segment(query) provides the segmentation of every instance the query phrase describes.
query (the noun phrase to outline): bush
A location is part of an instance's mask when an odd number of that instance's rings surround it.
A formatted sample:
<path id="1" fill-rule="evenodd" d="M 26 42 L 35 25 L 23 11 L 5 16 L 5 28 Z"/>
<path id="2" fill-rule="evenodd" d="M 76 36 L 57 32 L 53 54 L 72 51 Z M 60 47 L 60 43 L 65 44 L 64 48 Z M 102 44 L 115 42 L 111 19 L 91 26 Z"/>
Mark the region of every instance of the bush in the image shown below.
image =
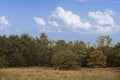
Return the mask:
<path id="1" fill-rule="evenodd" d="M 64 70 L 73 69 L 77 69 L 78 67 L 77 68 L 76 56 L 70 51 L 66 51 L 62 50 L 57 52 L 53 55 L 52 61 L 51 61 L 53 66 L 55 69 Z"/>
<path id="2" fill-rule="evenodd" d="M 0 68 L 8 67 L 8 62 L 6 58 L 6 56 L 2 55 L 4 56 L 0 56 Z"/>
<path id="3" fill-rule="evenodd" d="M 102 53 L 104 52 L 96 50 L 92 52 L 91 52 L 89 56 L 89 59 L 86 60 L 88 61 L 87 64 L 90 68 L 91 67 L 95 68 L 106 67 L 106 56 Z"/>

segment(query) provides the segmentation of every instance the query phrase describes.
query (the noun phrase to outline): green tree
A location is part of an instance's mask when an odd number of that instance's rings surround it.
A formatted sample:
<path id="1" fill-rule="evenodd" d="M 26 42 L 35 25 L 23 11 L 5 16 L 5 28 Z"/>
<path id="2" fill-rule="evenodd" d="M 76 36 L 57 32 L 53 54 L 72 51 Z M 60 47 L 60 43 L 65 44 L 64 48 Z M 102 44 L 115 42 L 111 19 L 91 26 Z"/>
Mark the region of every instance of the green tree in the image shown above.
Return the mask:
<path id="1" fill-rule="evenodd" d="M 56 48 L 54 50 L 55 52 L 61 50 L 67 49 L 67 45 L 65 41 L 63 40 L 58 40 L 56 43 L 54 48 Z"/>
<path id="2" fill-rule="evenodd" d="M 78 68 L 76 60 L 76 58 L 75 54 L 72 53 L 72 51 L 66 50 L 67 51 L 63 50 L 61 50 L 55 53 L 54 54 L 51 62 L 52 62 L 54 68 L 57 69 L 61 69 L 59 70 L 63 69 L 65 70 L 72 69 L 77 69 Z"/>
<path id="3" fill-rule="evenodd" d="M 111 46 L 112 42 L 111 44 L 112 40 L 112 39 L 109 35 L 105 35 L 103 36 L 99 36 L 96 41 L 97 42 L 97 46 L 100 47 L 107 46 Z"/>
<path id="4" fill-rule="evenodd" d="M 20 48 L 20 52 L 23 56 L 26 62 L 26 65 L 29 66 L 35 66 L 36 65 L 36 61 L 35 60 L 37 56 L 36 52 L 37 54 L 37 50 L 36 43 L 37 45 L 36 40 L 33 39 L 35 38 L 33 38 L 27 34 L 22 34 L 20 37 L 20 43 L 19 44 Z"/>
<path id="5" fill-rule="evenodd" d="M 106 57 L 107 55 L 107 66 L 110 66 L 111 65 L 110 61 L 111 63 L 110 58 L 110 57 L 112 53 L 111 52 L 113 51 L 111 51 L 113 47 L 112 44 L 112 39 L 109 35 L 105 35 L 103 36 L 99 36 L 97 39 L 97 45 L 98 43 L 97 47 L 99 47 L 97 49 L 103 52 Z"/>
<path id="6" fill-rule="evenodd" d="M 75 41 L 74 44 L 73 51 L 74 53 L 77 57 L 77 64 L 82 67 L 85 66 L 85 59 L 87 55 L 86 52 L 86 46 L 84 42 L 82 41 Z"/>
<path id="7" fill-rule="evenodd" d="M 0 36 L 0 67 L 8 67 L 9 65 L 9 63 L 7 59 L 7 53 L 9 50 L 10 46 L 10 42 L 6 36 L 4 35 L 2 36 Z"/>
<path id="8" fill-rule="evenodd" d="M 101 67 L 106 67 L 106 56 L 102 53 L 104 52 L 96 50 L 92 52 L 91 52 L 89 56 L 89 59 L 87 59 L 87 65 L 90 67 L 96 68 Z"/>
<path id="9" fill-rule="evenodd" d="M 110 52 L 108 56 L 108 65 L 111 67 L 120 67 L 120 42 L 118 42 Z"/>
<path id="10" fill-rule="evenodd" d="M 37 64 L 40 66 L 50 66 L 51 64 L 50 60 L 51 62 L 51 57 L 52 53 L 48 50 L 51 50 L 50 42 L 49 42 L 48 38 L 45 33 L 41 33 L 41 34 L 40 38 L 37 38 L 37 45 L 38 43 L 37 48 L 38 51 L 37 52 L 38 57 L 37 55 Z"/>
<path id="11" fill-rule="evenodd" d="M 9 64 L 7 60 L 5 55 L 1 56 L 0 57 L 0 68 L 8 67 Z"/>
<path id="12" fill-rule="evenodd" d="M 26 62 L 21 52 L 20 48 L 19 44 L 20 46 L 20 40 L 18 36 L 16 35 L 10 35 L 8 39 L 10 42 L 8 50 L 6 53 L 6 54 L 9 64 L 10 67 L 23 66 L 27 65 L 24 63 Z"/>

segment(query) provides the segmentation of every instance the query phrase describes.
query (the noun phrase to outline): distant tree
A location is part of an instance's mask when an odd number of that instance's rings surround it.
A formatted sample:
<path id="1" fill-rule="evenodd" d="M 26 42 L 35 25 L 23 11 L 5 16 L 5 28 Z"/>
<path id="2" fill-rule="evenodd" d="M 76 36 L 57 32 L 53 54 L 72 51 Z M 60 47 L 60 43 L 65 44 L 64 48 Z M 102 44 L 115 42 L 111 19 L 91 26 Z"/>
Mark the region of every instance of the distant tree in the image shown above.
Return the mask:
<path id="1" fill-rule="evenodd" d="M 77 57 L 77 64 L 82 67 L 85 66 L 85 59 L 87 55 L 86 52 L 86 44 L 82 41 L 75 41 L 74 44 L 73 51 L 74 53 Z"/>
<path id="2" fill-rule="evenodd" d="M 67 51 L 63 50 L 61 50 L 55 53 L 54 54 L 51 62 L 52 62 L 54 68 L 57 69 L 61 69 L 59 70 L 63 69 L 61 70 L 65 69 L 63 70 L 73 69 L 77 69 L 78 68 L 76 60 L 76 58 L 75 54 L 72 53 L 72 51 L 66 50 Z"/>
<path id="3" fill-rule="evenodd" d="M 26 62 L 26 65 L 29 66 L 35 66 L 36 65 L 36 61 L 35 60 L 37 56 L 36 54 L 37 50 L 36 44 L 38 43 L 34 43 L 37 41 L 33 39 L 35 38 L 33 38 L 30 36 L 28 35 L 30 34 L 22 34 L 20 37 L 20 43 L 19 44 L 20 48 L 20 52 L 23 56 Z"/>
<path id="4" fill-rule="evenodd" d="M 24 66 L 27 64 L 24 62 L 26 62 L 24 56 L 23 58 L 23 53 L 22 55 L 21 50 L 19 44 L 20 46 L 20 40 L 18 36 L 16 35 L 10 35 L 8 39 L 10 42 L 9 47 L 6 49 L 8 49 L 6 53 L 7 59 L 9 63 L 10 68 L 11 67 Z"/>
<path id="5" fill-rule="evenodd" d="M 92 52 L 91 52 L 89 56 L 89 59 L 86 60 L 88 61 L 87 64 L 89 67 L 97 68 L 102 67 L 106 67 L 106 56 L 100 51 L 96 50 Z"/>
<path id="6" fill-rule="evenodd" d="M 0 67 L 13 67 L 34 66 L 38 66 L 49 67 L 53 66 L 59 69 L 74 69 L 79 66 L 84 67 L 88 66 L 91 67 L 120 67 L 120 42 L 115 45 L 112 45 L 112 38 L 108 35 L 99 36 L 96 41 L 97 43 L 97 45 L 93 46 L 91 46 L 90 42 L 85 43 L 84 41 L 77 41 L 73 42 L 71 41 L 67 42 L 64 40 L 59 40 L 55 41 L 49 40 L 46 34 L 44 33 L 40 33 L 42 34 L 38 37 L 34 38 L 27 34 L 23 34 L 19 36 L 17 35 L 11 35 L 7 36 L 5 35 L 1 36 L 0 34 Z"/>
<path id="7" fill-rule="evenodd" d="M 100 47 L 107 46 L 111 46 L 112 42 L 111 44 L 112 40 L 112 39 L 109 35 L 105 35 L 103 36 L 99 36 L 96 41 L 97 42 L 97 46 Z"/>
<path id="8" fill-rule="evenodd" d="M 52 54 L 50 50 L 52 50 L 51 47 L 50 40 L 49 42 L 48 38 L 45 33 L 41 33 L 40 38 L 37 38 L 37 56 L 38 54 L 37 59 L 37 64 L 40 66 L 51 66 L 51 56 Z"/>
<path id="9" fill-rule="evenodd" d="M 8 39 L 5 35 L 1 36 L 0 37 L 0 67 L 8 67 L 9 65 L 9 63 L 7 59 L 7 53 L 9 50 L 10 45 L 10 41 Z"/>
<path id="10" fill-rule="evenodd" d="M 67 44 L 68 48 L 69 49 L 73 51 L 74 47 L 74 43 L 71 41 L 70 40 Z"/>
<path id="11" fill-rule="evenodd" d="M 87 60 L 89 57 L 90 53 L 94 51 L 96 49 L 92 46 L 86 48 L 86 53 L 85 62 L 85 66 L 83 67 L 87 67 Z"/>
<path id="12" fill-rule="evenodd" d="M 0 68 L 8 67 L 9 64 L 7 60 L 5 55 L 1 56 L 0 57 Z"/>
<path id="13" fill-rule="evenodd" d="M 57 52 L 55 51 L 63 50 L 67 48 L 67 43 L 63 40 L 59 40 L 55 42 L 57 43 L 56 44 L 54 48 L 55 48 L 54 51 Z"/>
<path id="14" fill-rule="evenodd" d="M 110 61 L 111 63 L 110 58 L 110 57 L 112 53 L 113 44 L 112 43 L 112 39 L 109 35 L 105 35 L 103 36 L 99 36 L 97 39 L 97 49 L 103 52 L 106 57 L 107 55 L 107 66 L 110 66 L 111 65 Z"/>
<path id="15" fill-rule="evenodd" d="M 118 42 L 113 48 L 110 52 L 108 56 L 108 66 L 111 67 L 120 67 L 120 42 Z"/>

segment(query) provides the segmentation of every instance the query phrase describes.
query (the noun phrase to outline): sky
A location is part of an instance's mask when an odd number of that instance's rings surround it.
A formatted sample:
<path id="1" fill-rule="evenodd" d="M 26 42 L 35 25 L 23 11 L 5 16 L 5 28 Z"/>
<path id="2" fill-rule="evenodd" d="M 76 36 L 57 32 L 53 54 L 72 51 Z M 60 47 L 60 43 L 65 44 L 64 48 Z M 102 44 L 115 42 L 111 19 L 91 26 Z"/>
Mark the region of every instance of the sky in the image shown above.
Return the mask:
<path id="1" fill-rule="evenodd" d="M 95 42 L 97 37 L 103 35 L 110 35 L 112 38 L 114 43 L 120 42 L 120 0 L 0 0 L 0 35 L 13 35 L 11 34 L 19 35 L 25 33 L 26 33 L 34 37 L 39 36 L 41 32 L 45 32 L 49 39 L 54 40 L 63 40 L 61 39 L 68 41 L 82 40 L 88 42 L 86 41 L 90 41 L 93 43 Z"/>

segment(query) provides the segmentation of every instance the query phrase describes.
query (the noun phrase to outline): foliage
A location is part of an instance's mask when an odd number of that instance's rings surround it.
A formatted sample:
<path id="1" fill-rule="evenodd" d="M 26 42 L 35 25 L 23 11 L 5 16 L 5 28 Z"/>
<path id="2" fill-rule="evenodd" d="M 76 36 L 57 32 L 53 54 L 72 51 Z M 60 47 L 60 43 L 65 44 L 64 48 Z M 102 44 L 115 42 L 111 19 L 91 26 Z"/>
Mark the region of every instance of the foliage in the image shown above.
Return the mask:
<path id="1" fill-rule="evenodd" d="M 90 67 L 98 68 L 101 67 L 106 67 L 106 56 L 100 51 L 96 50 L 92 52 L 91 52 L 89 56 L 89 59 L 86 61 L 88 61 L 87 65 Z"/>
<path id="2" fill-rule="evenodd" d="M 112 45 L 111 40 L 112 42 L 112 38 L 108 35 L 103 35 L 105 36 L 99 36 L 96 41 L 98 46 L 98 47 L 107 46 L 111 46 Z"/>
<path id="3" fill-rule="evenodd" d="M 37 65 L 42 66 L 50 66 L 51 65 L 51 61 L 50 63 L 51 59 L 50 61 L 52 54 L 50 51 L 50 47 L 51 48 L 49 45 L 49 41 L 46 35 L 44 34 L 46 33 L 41 33 L 41 34 L 40 38 L 37 38 L 37 58 L 36 56 L 37 60 Z"/>
<path id="4" fill-rule="evenodd" d="M 7 67 L 8 67 L 8 62 L 6 58 L 6 56 L 0 56 L 0 68 Z"/>
<path id="5" fill-rule="evenodd" d="M 90 65 L 90 63 L 93 64 L 97 61 L 96 65 L 99 67 L 120 67 L 120 42 L 114 45 L 112 45 L 112 38 L 108 35 L 99 36 L 96 41 L 97 41 L 96 44 L 98 45 L 91 45 L 90 42 L 78 41 L 68 41 L 68 42 L 64 40 L 49 40 L 47 35 L 45 33 L 41 33 L 40 36 L 36 37 L 33 37 L 28 34 L 17 35 L 13 35 L 5 36 L 7 35 L 0 36 L 0 67 L 16 67 L 33 66 L 52 67 L 56 67 L 57 62 L 62 61 L 68 61 L 63 65 L 59 63 L 62 67 L 57 65 L 57 67 L 61 69 L 65 67 L 65 69 L 73 69 L 77 67 L 87 67 L 89 63 L 89 67 L 94 67 Z M 94 54 L 93 53 L 95 49 L 100 50 Z M 98 61 L 102 62 L 102 63 L 98 65 L 99 62 L 97 62 Z M 104 60 L 105 61 L 104 65 L 103 63 L 104 62 L 100 60 Z M 97 56 L 99 53 L 100 58 Z M 96 57 L 91 57 L 94 55 Z M 64 60 L 64 56 L 66 56 L 65 58 Z M 56 62 L 54 62 L 55 60 L 56 58 Z M 98 52 L 101 51 L 103 52 Z M 73 65 L 74 63 L 74 67 Z M 97 60 L 94 60 L 95 59 Z"/>
<path id="6" fill-rule="evenodd" d="M 82 67 L 85 66 L 85 59 L 87 55 L 86 52 L 86 46 L 84 42 L 82 41 L 75 41 L 74 43 L 73 52 L 76 54 L 77 58 L 77 64 Z"/>
<path id="7" fill-rule="evenodd" d="M 108 55 L 108 59 L 109 63 L 108 61 L 109 66 L 114 67 L 120 67 L 120 43 L 117 43 L 111 51 L 112 52 Z"/>
<path id="8" fill-rule="evenodd" d="M 67 50 L 68 51 L 60 50 L 62 51 L 57 51 L 59 52 L 55 53 L 52 59 L 52 63 L 55 68 L 58 69 L 66 69 L 64 70 L 71 69 L 77 69 L 77 66 L 76 57 L 72 52 Z"/>

